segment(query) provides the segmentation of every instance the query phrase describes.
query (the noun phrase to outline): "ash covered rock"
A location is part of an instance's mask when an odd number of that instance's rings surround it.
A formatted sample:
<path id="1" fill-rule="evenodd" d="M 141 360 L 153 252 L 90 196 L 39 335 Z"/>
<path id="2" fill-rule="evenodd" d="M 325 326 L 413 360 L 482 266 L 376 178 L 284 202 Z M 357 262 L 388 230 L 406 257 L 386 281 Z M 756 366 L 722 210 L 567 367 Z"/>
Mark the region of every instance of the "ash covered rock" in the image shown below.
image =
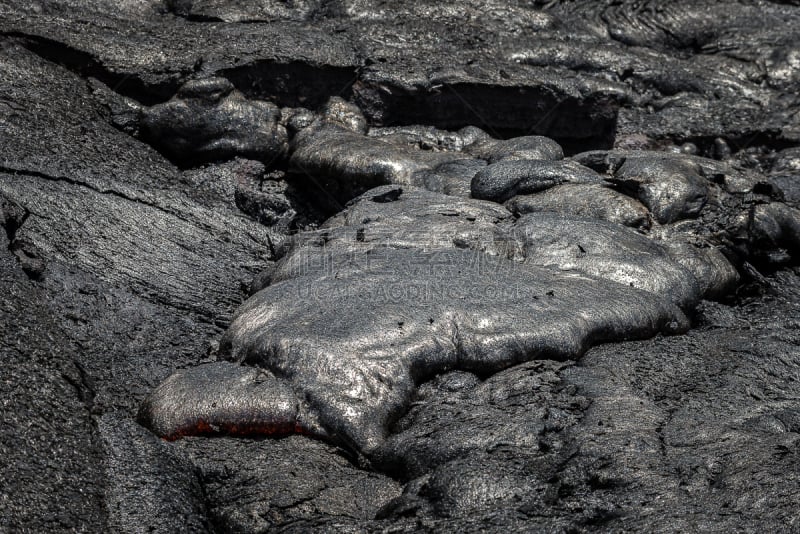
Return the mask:
<path id="1" fill-rule="evenodd" d="M 209 528 L 208 512 L 202 498 L 203 490 L 199 471 L 190 460 L 127 418 L 117 413 L 109 413 L 100 418 L 97 424 L 107 455 L 105 459 L 108 486 L 106 502 L 109 512 L 109 526 L 120 531 L 126 531 L 133 526 L 155 532 L 183 529 L 201 531 Z M 160 512 L 153 515 L 153 509 Z"/>
<path id="2" fill-rule="evenodd" d="M 393 425 L 393 433 L 375 453 L 376 460 L 386 469 L 409 479 L 423 477 L 436 467 L 474 453 L 504 449 L 526 449 L 532 457 L 549 455 L 554 458 L 567 445 L 558 441 L 558 432 L 578 422 L 589 401 L 561 383 L 559 373 L 573 363 L 542 360 L 523 364 L 496 374 L 485 380 L 467 371 L 449 371 L 422 385 L 415 394 L 413 405 L 405 415 Z"/>
<path id="3" fill-rule="evenodd" d="M 373 519 L 379 510 L 402 492 L 400 483 L 379 473 L 356 468 L 349 459 L 333 446 L 301 436 L 292 436 L 279 440 L 255 440 L 228 438 L 206 439 L 185 439 L 171 445 L 195 465 L 203 481 L 209 516 L 214 519 L 214 525 L 218 530 L 253 532 L 274 529 L 276 525 L 290 525 L 300 531 L 311 529 L 340 531 L 344 529 L 357 530 Z"/>

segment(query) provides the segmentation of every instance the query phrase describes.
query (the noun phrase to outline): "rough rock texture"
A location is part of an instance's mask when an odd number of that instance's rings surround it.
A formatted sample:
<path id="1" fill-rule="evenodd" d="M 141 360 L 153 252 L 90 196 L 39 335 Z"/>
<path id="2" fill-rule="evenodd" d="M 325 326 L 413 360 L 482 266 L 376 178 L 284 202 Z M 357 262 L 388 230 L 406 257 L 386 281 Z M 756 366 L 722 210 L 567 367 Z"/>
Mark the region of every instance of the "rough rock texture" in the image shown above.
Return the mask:
<path id="1" fill-rule="evenodd" d="M 405 1 L 0 0 L 0 407 L 0 457 L 0 530 L 9 532 L 346 531 L 797 531 L 797 501 L 800 250 L 799 6 L 790 1 Z M 185 434 L 248 434 L 162 441 L 139 422 Z M 435 290 L 428 301 L 414 296 L 426 284 Z"/>

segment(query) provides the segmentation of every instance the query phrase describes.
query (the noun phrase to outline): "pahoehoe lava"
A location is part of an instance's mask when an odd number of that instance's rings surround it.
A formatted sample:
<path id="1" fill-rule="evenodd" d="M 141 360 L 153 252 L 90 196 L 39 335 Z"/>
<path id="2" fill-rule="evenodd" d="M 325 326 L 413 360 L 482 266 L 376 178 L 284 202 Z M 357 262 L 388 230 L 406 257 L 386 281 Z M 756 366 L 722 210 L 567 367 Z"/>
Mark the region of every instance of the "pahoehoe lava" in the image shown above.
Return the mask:
<path id="1" fill-rule="evenodd" d="M 0 532 L 795 532 L 800 524 L 800 216 L 800 4 L 795 0 L 533 0 L 525 2 L 500 0 L 0 0 L 0 457 Z"/>
<path id="2" fill-rule="evenodd" d="M 540 136 L 495 140 L 473 128 L 438 135 L 455 140 L 436 151 L 421 150 L 421 129 L 408 128 L 404 134 L 370 135 L 358 108 L 335 98 L 294 132 L 290 163 L 313 179 L 332 180 L 338 196 L 385 183 L 362 194 L 318 229 L 297 234 L 278 263 L 259 279 L 263 287 L 240 307 L 220 344 L 219 358 L 228 361 L 176 373 L 142 404 L 138 419 L 164 438 L 210 433 L 283 435 L 298 432 L 321 436 L 370 456 L 387 437 L 390 425 L 407 410 L 417 385 L 441 373 L 457 370 L 486 375 L 532 359 L 577 360 L 591 345 L 687 331 L 693 309 L 703 299 L 724 297 L 740 279 L 737 268 L 759 256 L 799 250 L 800 212 L 778 201 L 782 192 L 765 178 L 698 157 L 642 151 L 591 152 L 565 159 L 557 142 Z M 456 197 L 423 188 L 442 165 L 468 160 L 448 178 L 470 184 L 471 198 Z M 593 191 L 590 212 L 580 188 Z M 496 202 L 506 202 L 521 216 L 516 216 Z M 539 194 L 548 198 L 537 205 Z"/>

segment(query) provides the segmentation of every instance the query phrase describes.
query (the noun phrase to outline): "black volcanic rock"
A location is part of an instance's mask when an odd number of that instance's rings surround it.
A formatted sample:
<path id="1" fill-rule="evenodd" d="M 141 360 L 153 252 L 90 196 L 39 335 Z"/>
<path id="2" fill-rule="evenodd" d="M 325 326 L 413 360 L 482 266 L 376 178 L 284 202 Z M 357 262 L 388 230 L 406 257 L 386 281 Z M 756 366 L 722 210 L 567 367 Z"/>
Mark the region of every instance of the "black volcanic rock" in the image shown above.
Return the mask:
<path id="1" fill-rule="evenodd" d="M 223 370 L 216 379 L 205 376 L 217 368 L 177 375 L 161 386 L 141 409 L 140 420 L 162 436 L 254 427 L 254 433 L 284 433 L 291 430 L 318 435 L 317 417 L 329 438 L 369 455 L 386 437 L 390 422 L 406 409 L 417 383 L 452 368 L 486 374 L 529 359 L 577 359 L 591 344 L 684 330 L 688 324 L 681 310 L 691 310 L 702 297 L 717 296 L 735 283 L 738 274 L 723 257 L 690 252 L 694 234 L 662 232 L 658 237 L 672 244 L 671 251 L 620 224 L 548 213 L 529 214 L 516 221 L 487 202 L 453 199 L 407 187 L 387 186 L 366 193 L 319 231 L 300 236 L 270 275 L 270 283 L 241 307 L 221 344 L 223 358 L 268 369 L 264 391 L 255 394 L 250 387 L 229 399 L 205 383 L 231 383 L 221 391 L 241 387 L 245 371 Z M 775 246 L 793 236 L 798 213 L 787 205 L 755 205 L 749 239 L 764 249 L 770 235 Z M 683 213 L 695 199 L 676 197 L 672 203 Z M 672 175 L 651 175 L 671 187 Z M 661 163 L 641 152 L 636 161 Z M 595 307 L 598 302 L 614 302 L 614 306 Z"/>
<path id="2" fill-rule="evenodd" d="M 533 195 L 516 195 L 505 204 L 513 212 L 519 214 L 538 212 L 552 212 L 603 220 L 636 228 L 647 229 L 651 226 L 651 214 L 640 202 L 623 194 L 604 184 L 563 184 Z"/>
<path id="3" fill-rule="evenodd" d="M 540 136 L 527 136 L 504 140 L 497 140 L 491 139 L 475 143 L 467 148 L 469 152 L 493 164 L 506 160 L 539 160 L 550 161 L 563 159 L 564 155 L 561 146 L 551 139 Z"/>
<path id="4" fill-rule="evenodd" d="M 480 170 L 473 178 L 471 185 L 472 197 L 499 202 L 504 202 L 514 196 L 540 192 L 555 186 L 567 183 L 582 184 L 600 183 L 603 179 L 597 173 L 572 161 L 557 162 L 521 159 L 502 161 L 488 165 L 485 169 Z"/>
<path id="5" fill-rule="evenodd" d="M 279 124 L 281 110 L 270 102 L 246 99 L 226 78 L 208 78 L 186 82 L 171 100 L 144 110 L 141 125 L 142 133 L 150 142 L 183 161 L 200 162 L 240 156 L 270 162 L 282 157 L 287 149 L 288 137 L 284 127 Z"/>
<path id="6" fill-rule="evenodd" d="M 478 274 L 472 266 L 483 260 L 479 254 L 455 250 L 442 250 L 432 253 L 377 250 L 363 258 L 370 266 L 347 265 L 347 250 L 332 255 L 336 278 L 326 272 L 314 272 L 276 283 L 258 293 L 239 313 L 220 348 L 230 359 L 266 367 L 281 376 L 290 377 L 332 434 L 367 453 L 384 439 L 388 422 L 406 408 L 416 382 L 455 366 L 487 373 L 532 358 L 569 358 L 580 354 L 590 341 L 650 335 L 660 329 L 679 330 L 686 327 L 684 316 L 674 307 L 640 291 L 569 274 L 559 275 L 546 269 L 505 267 L 487 268 L 488 273 Z M 607 299 L 623 303 L 630 314 L 585 304 Z M 528 330 L 514 328 L 527 318 L 537 325 Z M 159 402 L 151 408 L 155 413 L 172 408 Z"/>
<path id="7" fill-rule="evenodd" d="M 321 186 L 328 191 L 342 204 L 375 186 L 386 184 L 412 184 L 416 173 L 428 173 L 442 164 L 453 161 L 459 157 L 443 152 L 424 152 L 390 143 L 375 137 L 369 137 L 332 125 L 326 125 L 317 130 L 300 132 L 294 142 L 295 146 L 290 161 L 292 171 L 321 181 Z"/>
<path id="8" fill-rule="evenodd" d="M 679 160 L 654 160 L 645 158 L 627 158 L 615 172 L 614 177 L 608 180 L 623 189 L 627 189 L 647 207 L 658 222 L 664 224 L 687 218 L 697 217 L 707 202 L 706 180 L 699 173 L 701 168 Z"/>
<path id="9" fill-rule="evenodd" d="M 798 246 L 798 1 L 402 1 L 0 0 L 0 402 L 4 409 L 0 433 L 0 531 L 18 532 L 597 531 L 792 531 L 797 522 Z M 500 204 L 470 198 L 473 179 L 492 165 L 527 165 L 531 162 L 585 172 L 588 183 L 556 179 L 543 190 L 515 194 L 516 178 L 503 184 Z M 218 434 L 164 441 L 136 421 L 154 407 L 169 425 Z M 551 324 L 552 359 L 524 343 Z M 268 328 L 250 333 L 241 319 L 225 334 L 239 305 Z M 685 333 L 621 341 L 629 335 L 652 336 L 659 326 Z M 643 308 L 663 311 L 649 326 Z M 431 299 L 414 298 L 420 288 L 434 288 Z"/>
<path id="10" fill-rule="evenodd" d="M 512 231 L 514 237 L 521 245 L 526 263 L 555 268 L 562 271 L 576 271 L 631 287 L 654 293 L 685 309 L 691 307 L 702 294 L 693 276 L 682 267 L 670 260 L 666 251 L 655 242 L 636 232 L 621 226 L 599 220 L 544 213 L 524 215 L 517 221 Z"/>

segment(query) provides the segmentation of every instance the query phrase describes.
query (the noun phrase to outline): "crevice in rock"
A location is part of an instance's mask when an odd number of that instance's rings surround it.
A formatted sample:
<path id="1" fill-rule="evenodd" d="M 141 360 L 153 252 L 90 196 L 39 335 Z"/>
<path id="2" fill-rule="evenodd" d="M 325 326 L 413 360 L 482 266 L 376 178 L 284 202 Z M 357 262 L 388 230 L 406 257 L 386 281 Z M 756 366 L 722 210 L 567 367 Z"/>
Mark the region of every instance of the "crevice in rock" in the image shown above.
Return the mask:
<path id="1" fill-rule="evenodd" d="M 266 24 L 275 23 L 281 19 L 250 18 L 241 20 L 230 21 L 226 21 L 218 17 L 204 15 L 183 11 L 171 11 L 172 14 L 189 22 L 204 24 L 234 24 L 238 25 L 255 24 Z"/>
<path id="2" fill-rule="evenodd" d="M 763 151 L 779 151 L 800 146 L 797 142 L 783 137 L 780 132 L 772 131 L 759 130 L 750 132 L 746 132 L 736 136 L 719 137 L 711 136 L 675 136 L 663 139 L 657 139 L 656 142 L 660 142 L 678 145 L 692 143 L 697 147 L 697 155 L 713 159 L 725 159 L 726 154 L 720 153 L 729 150 L 730 155 L 734 156 L 750 149 L 757 149 Z"/>
<path id="3" fill-rule="evenodd" d="M 226 532 L 224 520 L 217 515 L 213 513 L 215 503 L 207 487 L 208 483 L 207 476 L 200 467 L 193 462 L 198 475 L 197 478 L 202 505 L 208 528 L 210 533 Z"/>
<path id="4" fill-rule="evenodd" d="M 15 174 L 39 178 L 50 181 L 61 182 L 80 187 L 84 187 L 99 194 L 106 195 L 110 195 L 132 202 L 138 203 L 176 217 L 183 218 L 179 212 L 174 212 L 156 204 L 154 204 L 116 190 L 98 187 L 92 184 L 82 181 L 63 176 L 53 176 L 38 171 L 26 170 L 0 166 L 0 173 Z"/>
<path id="5" fill-rule="evenodd" d="M 44 269 L 44 263 L 33 246 L 18 239 L 18 232 L 30 217 L 31 211 L 27 208 L 7 199 L 0 197 L 0 224 L 5 230 L 8 243 L 7 250 L 15 259 L 29 279 L 35 281 L 40 280 Z"/>
<path id="6" fill-rule="evenodd" d="M 191 12 L 191 3 L 183 2 L 179 0 L 167 0 L 166 3 L 167 12 L 175 16 L 186 20 L 190 22 L 201 23 L 226 23 L 221 18 L 199 14 Z"/>
<path id="7" fill-rule="evenodd" d="M 571 146 L 573 152 L 612 148 L 620 102 L 611 97 L 591 97 L 584 99 L 555 95 L 546 87 L 525 87 L 472 83 L 444 84 L 434 89 L 409 92 L 399 87 L 387 87 L 360 81 L 353 88 L 353 100 L 359 106 L 371 125 L 386 126 L 424 125 L 444 129 L 456 129 L 475 124 L 500 139 L 531 135 L 543 135 L 558 141 L 569 154 Z"/>
<path id="8" fill-rule="evenodd" d="M 85 367 L 77 360 L 72 360 L 73 365 L 71 369 L 66 370 L 62 372 L 62 377 L 75 389 L 78 399 L 85 405 L 87 412 L 92 413 L 94 405 L 94 400 L 96 393 L 93 379 L 89 374 Z"/>
<path id="9" fill-rule="evenodd" d="M 269 60 L 261 60 L 245 66 L 222 69 L 217 74 L 226 78 L 239 90 L 250 98 L 268 100 L 282 107 L 302 107 L 313 109 L 320 107 L 332 96 L 339 96 L 349 99 L 352 94 L 352 89 L 359 76 L 358 69 L 348 67 L 318 66 L 298 61 L 279 63 Z"/>
<path id="10" fill-rule="evenodd" d="M 22 32 L 0 32 L 3 37 L 18 39 L 22 46 L 47 61 L 58 64 L 83 78 L 93 77 L 101 81 L 115 92 L 146 105 L 153 105 L 168 100 L 177 90 L 179 82 L 173 82 L 158 84 L 147 84 L 137 76 L 114 73 L 104 66 L 90 54 L 74 48 L 65 43 L 34 35 L 26 34 Z"/>
<path id="11" fill-rule="evenodd" d="M 19 208 L 17 211 L 21 213 L 7 213 L 5 214 L 3 226 L 5 230 L 8 242 L 8 250 L 13 252 L 17 234 L 19 230 L 25 223 L 31 214 L 29 209 L 22 207 L 14 206 Z"/>
<path id="12" fill-rule="evenodd" d="M 165 0 L 166 12 L 190 22 L 201 23 L 246 24 L 258 24 L 278 22 L 285 19 L 279 16 L 269 17 L 248 16 L 238 17 L 228 21 L 216 16 L 193 12 L 194 0 Z M 293 20 L 317 20 L 325 18 L 338 18 L 346 16 L 346 9 L 341 0 L 321 0 L 315 5 L 309 6 L 309 10 L 300 16 L 290 19 Z M 289 1 L 288 5 L 293 6 Z"/>

